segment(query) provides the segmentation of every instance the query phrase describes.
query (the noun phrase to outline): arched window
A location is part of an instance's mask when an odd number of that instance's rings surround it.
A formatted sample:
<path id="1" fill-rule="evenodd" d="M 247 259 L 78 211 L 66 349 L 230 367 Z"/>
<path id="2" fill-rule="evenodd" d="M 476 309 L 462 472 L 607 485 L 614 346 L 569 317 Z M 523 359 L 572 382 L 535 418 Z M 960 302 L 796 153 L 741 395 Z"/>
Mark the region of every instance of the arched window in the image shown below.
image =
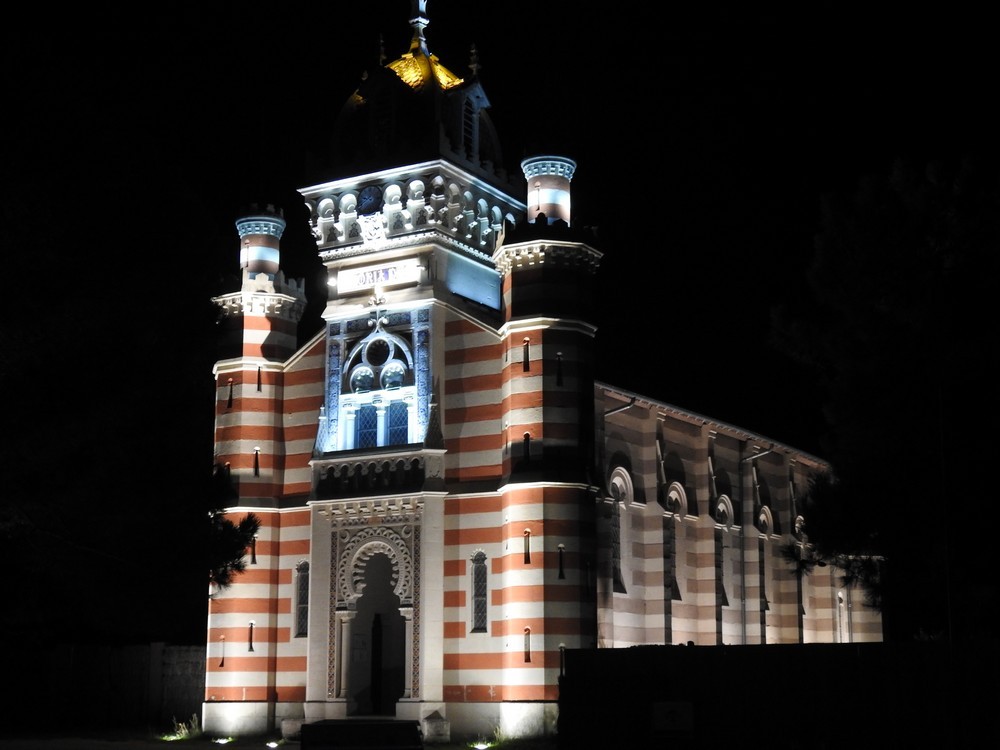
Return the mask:
<path id="1" fill-rule="evenodd" d="M 384 315 L 379 315 L 368 322 L 375 329 L 363 338 L 353 343 L 345 359 L 342 371 L 341 389 L 336 398 L 336 407 L 340 412 L 339 424 L 348 426 L 337 437 L 339 449 L 367 449 L 395 445 L 405 445 L 414 441 L 413 434 L 419 427 L 413 407 L 416 391 L 414 364 L 410 341 L 400 335 L 383 329 L 390 319 Z"/>
<path id="2" fill-rule="evenodd" d="M 309 586 L 309 563 L 304 561 L 296 565 L 296 620 L 295 637 L 302 637 L 306 636 L 308 632 L 308 608 Z"/>
<path id="3" fill-rule="evenodd" d="M 634 500 L 632 480 L 630 475 L 626 468 L 618 466 L 613 471 L 609 481 L 611 500 L 610 538 L 613 569 L 613 591 L 620 593 L 627 593 L 623 568 L 629 567 L 623 564 L 621 551 L 623 532 L 627 532 L 626 526 L 628 518 L 626 513 L 623 517 L 622 510 L 627 509 Z"/>
<path id="4" fill-rule="evenodd" d="M 613 591 L 620 593 L 626 593 L 626 590 L 623 579 L 621 565 L 621 517 L 620 506 L 617 500 L 613 499 L 611 510 L 610 537 L 611 548 L 613 567 Z"/>
<path id="5" fill-rule="evenodd" d="M 720 495 L 716 500 L 713 516 L 717 524 L 726 528 L 730 528 L 733 524 L 735 520 L 734 508 L 730 498 L 726 495 Z"/>
<path id="6" fill-rule="evenodd" d="M 476 113 L 472 101 L 467 99 L 464 103 L 463 110 L 463 143 L 466 156 L 470 158 L 474 158 L 476 151 Z"/>
<path id="7" fill-rule="evenodd" d="M 480 632 L 485 633 L 487 629 L 487 577 L 486 554 L 479 550 L 472 558 L 472 601 L 473 605 L 472 620 L 472 633 Z"/>
<path id="8" fill-rule="evenodd" d="M 682 485 L 675 482 L 670 484 L 666 491 L 666 497 L 665 510 L 683 518 L 688 514 L 686 493 Z"/>

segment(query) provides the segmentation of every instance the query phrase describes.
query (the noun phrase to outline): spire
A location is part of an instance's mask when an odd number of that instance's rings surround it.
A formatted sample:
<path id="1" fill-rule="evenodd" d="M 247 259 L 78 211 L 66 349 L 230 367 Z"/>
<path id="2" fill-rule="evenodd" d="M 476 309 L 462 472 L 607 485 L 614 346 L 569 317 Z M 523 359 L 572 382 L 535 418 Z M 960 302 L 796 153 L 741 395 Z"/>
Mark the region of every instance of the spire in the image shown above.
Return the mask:
<path id="1" fill-rule="evenodd" d="M 429 23 L 429 20 L 426 13 L 427 0 L 411 0 L 412 13 L 409 22 L 414 30 L 413 40 L 411 42 L 411 51 L 419 48 L 426 55 L 428 51 L 424 30 Z"/>
<path id="2" fill-rule="evenodd" d="M 470 60 L 469 67 L 474 77 L 477 76 L 480 69 L 478 54 L 475 44 L 472 44 L 470 52 Z"/>

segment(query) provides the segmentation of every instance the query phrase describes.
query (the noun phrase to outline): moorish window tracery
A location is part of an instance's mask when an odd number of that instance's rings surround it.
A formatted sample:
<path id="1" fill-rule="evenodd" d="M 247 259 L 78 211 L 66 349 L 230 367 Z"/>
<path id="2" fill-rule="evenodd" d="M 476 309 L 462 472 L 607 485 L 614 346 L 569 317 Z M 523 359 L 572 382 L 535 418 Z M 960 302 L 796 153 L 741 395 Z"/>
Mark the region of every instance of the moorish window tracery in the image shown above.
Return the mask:
<path id="1" fill-rule="evenodd" d="M 368 322 L 373 329 L 367 336 L 355 343 L 345 358 L 343 370 L 343 394 L 339 402 L 343 431 L 341 449 L 370 448 L 407 444 L 415 441 L 417 418 L 415 407 L 416 392 L 413 355 L 410 344 L 402 337 L 385 329 L 388 318 L 380 314 Z"/>

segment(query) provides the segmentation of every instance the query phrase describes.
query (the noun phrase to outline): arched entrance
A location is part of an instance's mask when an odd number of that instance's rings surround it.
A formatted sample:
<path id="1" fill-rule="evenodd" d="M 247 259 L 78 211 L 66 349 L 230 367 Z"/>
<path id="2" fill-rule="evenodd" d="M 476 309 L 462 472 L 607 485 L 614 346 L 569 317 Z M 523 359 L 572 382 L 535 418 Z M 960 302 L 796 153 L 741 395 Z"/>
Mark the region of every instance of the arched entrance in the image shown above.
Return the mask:
<path id="1" fill-rule="evenodd" d="M 394 592 L 393 565 L 387 554 L 377 553 L 368 558 L 364 567 L 363 581 L 357 585 L 362 595 L 358 599 L 351 635 L 352 639 L 348 681 L 350 687 L 349 714 L 355 716 L 394 716 L 396 703 L 403 696 L 405 671 L 405 646 L 406 634 L 404 617 L 400 613 L 400 597 Z"/>
<path id="2" fill-rule="evenodd" d="M 419 698 L 419 691 L 414 688 L 418 673 L 414 599 L 416 568 L 412 548 L 418 537 L 413 526 L 372 524 L 359 529 L 341 528 L 334 533 L 333 553 L 337 563 L 336 571 L 337 607 L 331 622 L 332 645 L 335 650 L 335 660 L 330 676 L 330 690 L 337 700 L 346 702 L 346 716 L 380 715 L 393 717 L 397 701 Z"/>

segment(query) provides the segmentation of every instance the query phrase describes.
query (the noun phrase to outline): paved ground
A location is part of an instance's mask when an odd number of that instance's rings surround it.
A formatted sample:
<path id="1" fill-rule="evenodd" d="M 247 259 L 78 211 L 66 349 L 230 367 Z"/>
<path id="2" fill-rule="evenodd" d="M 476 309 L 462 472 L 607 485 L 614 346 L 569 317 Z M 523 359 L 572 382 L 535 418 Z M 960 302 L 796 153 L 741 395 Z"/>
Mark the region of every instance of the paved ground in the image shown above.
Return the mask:
<path id="1" fill-rule="evenodd" d="M 208 738 L 191 739 L 172 742 L 153 738 L 140 738 L 118 737 L 108 738 L 86 737 L 49 737 L 45 738 L 0 738 L 0 750 L 237 750 L 266 750 L 268 740 L 264 738 L 240 738 L 225 744 L 217 743 Z M 276 746 L 289 750 L 299 750 L 299 743 L 286 741 Z"/>
<path id="2" fill-rule="evenodd" d="M 24 738 L 8 738 L 0 737 L 0 750 L 267 750 L 269 738 L 239 738 L 225 744 L 216 743 L 210 738 L 199 738 L 171 742 L 153 738 L 138 738 L 125 736 L 115 737 L 68 737 Z M 467 746 L 463 744 L 432 745 L 433 750 L 467 750 Z M 300 750 L 300 743 L 296 741 L 278 742 L 277 747 L 287 750 Z"/>

